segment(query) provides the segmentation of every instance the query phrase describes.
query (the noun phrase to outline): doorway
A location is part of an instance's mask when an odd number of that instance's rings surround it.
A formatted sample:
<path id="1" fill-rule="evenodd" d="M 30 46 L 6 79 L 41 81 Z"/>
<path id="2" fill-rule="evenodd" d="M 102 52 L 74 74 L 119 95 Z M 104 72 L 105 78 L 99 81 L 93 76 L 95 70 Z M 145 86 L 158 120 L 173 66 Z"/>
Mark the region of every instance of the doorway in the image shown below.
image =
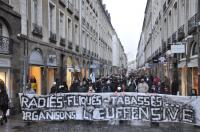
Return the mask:
<path id="1" fill-rule="evenodd" d="M 54 80 L 55 82 L 55 77 L 56 69 L 54 68 L 48 68 L 47 73 L 47 93 L 49 94 L 51 90 L 51 88 L 53 84 Z"/>
<path id="2" fill-rule="evenodd" d="M 35 90 L 36 94 L 41 95 L 41 81 L 42 75 L 41 77 L 42 69 L 40 66 L 30 66 L 29 71 L 29 80 L 30 78 L 32 88 Z"/>

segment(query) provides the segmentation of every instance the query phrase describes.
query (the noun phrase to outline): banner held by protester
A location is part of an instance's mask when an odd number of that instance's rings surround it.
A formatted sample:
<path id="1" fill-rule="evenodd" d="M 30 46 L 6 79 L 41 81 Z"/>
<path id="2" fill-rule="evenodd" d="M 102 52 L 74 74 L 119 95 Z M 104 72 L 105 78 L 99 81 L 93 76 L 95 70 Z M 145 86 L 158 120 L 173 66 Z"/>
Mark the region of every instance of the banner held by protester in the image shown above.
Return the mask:
<path id="1" fill-rule="evenodd" d="M 97 121 L 120 120 L 138 120 L 160 122 L 178 122 L 192 124 L 196 125 L 200 125 L 200 97 L 193 97 L 177 96 L 153 94 L 127 93 L 121 93 L 117 95 L 110 93 L 93 94 L 81 93 L 77 93 L 46 95 L 32 95 L 20 93 L 20 100 L 23 118 L 23 120 L 28 121 L 48 121 L 71 120 L 88 120 Z"/>

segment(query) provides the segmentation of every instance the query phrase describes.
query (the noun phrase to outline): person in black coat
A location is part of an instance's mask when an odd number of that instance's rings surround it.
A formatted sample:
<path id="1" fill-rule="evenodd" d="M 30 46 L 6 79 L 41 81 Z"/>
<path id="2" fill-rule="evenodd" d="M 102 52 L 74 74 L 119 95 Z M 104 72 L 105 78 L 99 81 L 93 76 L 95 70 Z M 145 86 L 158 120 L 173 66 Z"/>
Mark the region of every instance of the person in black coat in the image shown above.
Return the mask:
<path id="1" fill-rule="evenodd" d="M 7 119 L 6 114 L 8 109 L 9 99 L 8 95 L 6 91 L 6 87 L 3 80 L 0 79 L 0 109 L 3 113 L 3 115 L 0 123 L 2 124 L 0 125 L 3 125 L 3 121 L 5 121 L 5 123 L 7 123 Z"/>
<path id="2" fill-rule="evenodd" d="M 59 86 L 58 93 L 68 93 L 68 87 L 65 81 L 64 83 L 63 81 L 62 85 Z"/>
<path id="3" fill-rule="evenodd" d="M 57 93 L 58 89 L 57 83 L 55 82 L 53 82 L 53 84 L 51 88 L 50 94 L 52 94 Z"/>
<path id="4" fill-rule="evenodd" d="M 179 85 L 177 79 L 175 78 L 172 83 L 171 86 L 171 91 L 172 95 L 177 95 L 177 93 L 179 90 Z"/>

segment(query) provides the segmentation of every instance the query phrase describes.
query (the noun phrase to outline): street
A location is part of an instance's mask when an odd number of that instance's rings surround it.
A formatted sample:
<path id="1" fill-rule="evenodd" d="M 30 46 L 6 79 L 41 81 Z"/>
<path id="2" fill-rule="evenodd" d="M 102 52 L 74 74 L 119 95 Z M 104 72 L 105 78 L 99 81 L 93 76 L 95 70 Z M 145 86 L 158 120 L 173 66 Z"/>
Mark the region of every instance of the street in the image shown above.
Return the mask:
<path id="1" fill-rule="evenodd" d="M 8 123 L 2 126 L 0 126 L 0 132 L 67 132 L 79 132 L 77 131 L 86 132 L 199 132 L 200 128 L 197 128 L 192 125 L 180 124 L 164 123 L 160 123 L 160 127 L 151 127 L 148 122 L 144 125 L 137 126 L 131 125 L 127 122 L 123 122 L 118 125 L 109 125 L 108 122 L 99 122 L 79 121 L 74 121 L 46 122 L 38 122 L 30 123 L 30 125 L 29 125 L 25 122 L 21 120 L 21 115 L 17 115 L 19 116 L 10 117 Z"/>

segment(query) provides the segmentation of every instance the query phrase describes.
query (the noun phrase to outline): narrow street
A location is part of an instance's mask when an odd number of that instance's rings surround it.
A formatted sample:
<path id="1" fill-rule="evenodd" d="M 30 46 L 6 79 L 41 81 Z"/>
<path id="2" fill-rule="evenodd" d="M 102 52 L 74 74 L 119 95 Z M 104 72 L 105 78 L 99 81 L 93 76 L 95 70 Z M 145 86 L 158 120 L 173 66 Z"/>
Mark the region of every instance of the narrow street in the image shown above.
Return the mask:
<path id="1" fill-rule="evenodd" d="M 8 123 L 2 126 L 0 126 L 0 132 L 66 132 L 64 131 L 71 132 L 80 132 L 78 131 L 85 132 L 199 132 L 200 128 L 197 128 L 191 125 L 181 124 L 164 123 L 160 123 L 160 127 L 151 127 L 147 122 L 147 125 L 143 125 L 137 126 L 128 124 L 127 122 L 121 123 L 118 125 L 109 125 L 108 122 L 99 122 L 79 121 L 74 121 L 46 122 L 42 122 L 32 123 L 29 125 L 25 122 L 21 120 L 21 116 L 19 115 L 14 117 L 10 117 Z"/>

